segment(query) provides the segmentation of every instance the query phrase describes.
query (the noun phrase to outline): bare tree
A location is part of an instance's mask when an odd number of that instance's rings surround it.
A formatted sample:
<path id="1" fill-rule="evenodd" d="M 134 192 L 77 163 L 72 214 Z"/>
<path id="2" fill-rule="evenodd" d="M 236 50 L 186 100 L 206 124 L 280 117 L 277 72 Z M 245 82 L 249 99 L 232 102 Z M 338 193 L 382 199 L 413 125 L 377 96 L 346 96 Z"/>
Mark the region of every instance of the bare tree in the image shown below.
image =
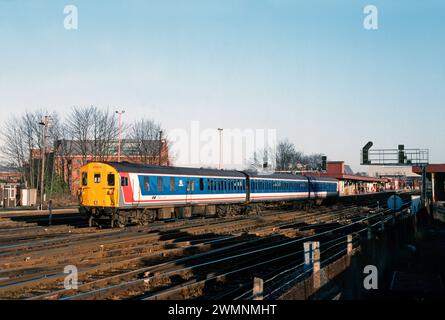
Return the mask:
<path id="1" fill-rule="evenodd" d="M 92 156 L 93 160 L 106 161 L 114 152 L 113 148 L 111 148 L 112 143 L 117 139 L 118 131 L 117 121 L 113 114 L 108 109 L 102 110 L 94 106 L 88 107 L 74 107 L 67 119 L 67 127 L 69 134 L 76 142 L 84 164 L 86 163 L 88 156 Z"/>
<path id="2" fill-rule="evenodd" d="M 159 164 L 159 157 L 164 156 L 161 151 L 162 147 L 169 149 L 170 143 L 168 138 L 161 126 L 161 124 L 149 119 L 142 119 L 133 123 L 133 124 L 128 135 L 128 139 L 127 143 L 132 143 L 132 148 L 128 148 L 133 155 L 136 155 L 141 158 L 142 162 L 146 164 Z M 170 160 L 167 154 L 167 159 L 161 159 L 162 164 L 170 163 Z M 161 131 L 163 132 L 162 137 L 162 143 L 165 145 L 160 145 Z"/>
<path id="3" fill-rule="evenodd" d="M 319 153 L 315 153 L 307 156 L 304 156 L 302 160 L 302 164 L 304 164 L 308 170 L 320 170 L 322 165 L 322 157 L 323 155 Z"/>
<path id="4" fill-rule="evenodd" d="M 118 127 L 117 120 L 113 113 L 108 110 L 110 109 L 102 110 L 95 108 L 91 111 L 93 111 L 92 132 L 93 148 L 92 153 L 94 161 L 107 161 L 110 156 L 114 155 L 114 148 L 111 147 L 113 142 L 118 138 Z M 122 130 L 125 131 L 125 128 Z"/>
<path id="5" fill-rule="evenodd" d="M 92 111 L 94 111 L 93 107 L 85 108 L 78 108 L 74 107 L 69 115 L 66 120 L 67 129 L 69 133 L 77 143 L 82 160 L 85 165 L 87 158 L 90 153 L 89 150 L 90 145 L 89 141 L 91 136 L 90 131 L 91 120 L 93 116 Z"/>
<path id="6" fill-rule="evenodd" d="M 250 170 L 256 172 L 272 172 L 274 171 L 276 167 L 274 151 L 272 149 L 269 148 L 255 151 L 252 157 L 249 162 L 248 170 Z"/>
<path id="7" fill-rule="evenodd" d="M 276 170 L 281 171 L 290 170 L 294 169 L 297 163 L 301 161 L 302 157 L 302 153 L 297 151 L 294 144 L 289 141 L 288 139 L 284 139 L 277 144 L 276 151 Z"/>
<path id="8" fill-rule="evenodd" d="M 38 180 L 40 176 L 40 166 L 33 160 L 33 151 L 42 149 L 42 132 L 40 123 L 45 115 L 49 115 L 46 110 L 41 109 L 33 112 L 27 112 L 19 117 L 13 117 L 7 121 L 1 131 L 3 142 L 2 152 L 7 160 L 7 164 L 19 170 L 22 174 L 23 180 L 28 187 L 33 187 L 38 186 Z M 54 140 L 53 129 L 50 127 L 48 134 L 46 147 L 52 147 Z M 57 114 L 55 113 L 51 114 L 52 119 L 58 119 Z"/>
<path id="9" fill-rule="evenodd" d="M 280 141 L 277 145 L 274 153 L 270 150 L 259 150 L 255 152 L 253 157 L 250 162 L 250 170 L 260 171 L 265 169 L 263 164 L 271 153 L 275 163 L 267 165 L 273 168 L 277 171 L 311 170 L 318 170 L 321 168 L 322 154 L 305 155 L 303 152 L 297 151 L 295 145 L 287 139 L 285 139 Z"/>
<path id="10" fill-rule="evenodd" d="M 2 152 L 6 159 L 7 165 L 12 167 L 20 171 L 25 175 L 24 168 L 25 163 L 28 159 L 28 155 L 27 146 L 23 132 L 21 129 L 21 125 L 22 119 L 15 117 L 13 117 L 5 123 L 2 129 L 2 137 L 4 144 L 2 148 Z M 30 181 L 25 178 L 25 181 Z"/>

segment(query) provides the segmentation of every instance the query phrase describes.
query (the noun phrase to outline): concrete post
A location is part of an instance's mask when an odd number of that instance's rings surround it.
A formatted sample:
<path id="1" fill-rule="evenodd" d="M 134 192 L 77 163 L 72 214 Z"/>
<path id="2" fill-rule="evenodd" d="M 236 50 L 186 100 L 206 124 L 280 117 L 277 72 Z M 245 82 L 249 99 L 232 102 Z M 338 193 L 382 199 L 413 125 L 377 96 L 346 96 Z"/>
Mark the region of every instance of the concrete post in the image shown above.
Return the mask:
<path id="1" fill-rule="evenodd" d="M 352 235 L 348 235 L 347 238 L 347 253 L 348 255 L 352 255 L 353 245 L 352 241 L 353 239 Z"/>
<path id="2" fill-rule="evenodd" d="M 304 248 L 304 268 L 303 266 L 304 271 L 306 271 L 312 268 L 313 260 L 312 246 L 312 242 L 304 242 L 303 246 Z"/>
<path id="3" fill-rule="evenodd" d="M 321 283 L 320 264 L 320 255 L 319 242 L 313 242 L 313 250 L 314 258 L 313 271 L 314 285 L 314 289 L 318 289 L 321 287 Z"/>
<path id="4" fill-rule="evenodd" d="M 253 290 L 253 300 L 263 300 L 263 289 L 264 283 L 262 279 L 257 277 L 254 277 Z"/>
<path id="5" fill-rule="evenodd" d="M 304 271 L 310 270 L 312 267 L 313 281 L 314 289 L 318 289 L 321 285 L 320 264 L 320 249 L 318 241 L 304 242 Z"/>

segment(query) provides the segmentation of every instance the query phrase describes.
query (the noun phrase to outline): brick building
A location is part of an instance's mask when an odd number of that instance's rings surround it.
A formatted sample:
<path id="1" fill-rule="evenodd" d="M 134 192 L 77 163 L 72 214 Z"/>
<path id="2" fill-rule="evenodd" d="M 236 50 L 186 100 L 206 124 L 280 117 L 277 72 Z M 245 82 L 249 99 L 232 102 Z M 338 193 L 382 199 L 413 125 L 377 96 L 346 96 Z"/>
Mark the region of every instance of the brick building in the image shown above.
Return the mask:
<path id="1" fill-rule="evenodd" d="M 0 207 L 14 207 L 20 204 L 20 182 L 22 176 L 20 172 L 12 168 L 7 167 L 3 166 L 0 166 Z"/>
<path id="2" fill-rule="evenodd" d="M 385 190 L 389 179 L 379 178 L 356 174 L 355 175 L 349 166 L 344 163 L 344 161 L 328 161 L 327 164 L 326 172 L 315 172 L 301 173 L 304 175 L 308 175 L 325 177 L 334 178 L 339 180 L 339 191 L 341 195 L 347 195 L 367 193 L 378 192 Z"/>
<path id="3" fill-rule="evenodd" d="M 62 179 L 69 187 L 72 194 L 76 194 L 79 188 L 79 182 L 80 168 L 85 164 L 92 161 L 101 161 L 105 162 L 118 161 L 118 142 L 114 141 L 104 146 L 98 146 L 95 141 L 89 141 L 82 144 L 75 140 L 57 140 L 53 149 L 46 152 L 46 168 L 48 176 L 54 174 Z M 168 145 L 165 140 L 154 140 L 139 142 L 124 139 L 121 143 L 121 154 L 120 161 L 149 164 L 160 164 L 164 166 L 169 166 L 170 164 Z M 39 168 L 42 159 L 41 150 L 36 149 L 32 151 L 33 166 Z"/>

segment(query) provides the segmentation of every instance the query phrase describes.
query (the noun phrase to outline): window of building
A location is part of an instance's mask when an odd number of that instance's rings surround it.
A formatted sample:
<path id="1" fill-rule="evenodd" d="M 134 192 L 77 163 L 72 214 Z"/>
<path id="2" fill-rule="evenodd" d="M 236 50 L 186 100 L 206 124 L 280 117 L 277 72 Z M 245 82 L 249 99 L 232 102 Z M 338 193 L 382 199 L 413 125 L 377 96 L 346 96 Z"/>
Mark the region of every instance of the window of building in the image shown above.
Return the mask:
<path id="1" fill-rule="evenodd" d="M 96 183 L 100 183 L 101 181 L 101 174 L 99 173 L 95 173 L 94 176 L 94 182 Z"/>
<path id="2" fill-rule="evenodd" d="M 115 175 L 113 174 L 108 174 L 107 176 L 107 180 L 108 186 L 115 186 Z"/>
<path id="3" fill-rule="evenodd" d="M 124 187 L 128 186 L 128 177 L 121 177 L 121 186 Z"/>

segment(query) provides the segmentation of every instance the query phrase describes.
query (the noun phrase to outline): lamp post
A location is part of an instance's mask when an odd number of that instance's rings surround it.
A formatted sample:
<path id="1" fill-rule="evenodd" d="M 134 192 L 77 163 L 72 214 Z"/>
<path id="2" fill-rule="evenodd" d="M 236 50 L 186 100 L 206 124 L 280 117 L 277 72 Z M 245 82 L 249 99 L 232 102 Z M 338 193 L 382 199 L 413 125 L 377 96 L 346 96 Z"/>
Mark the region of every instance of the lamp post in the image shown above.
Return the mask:
<path id="1" fill-rule="evenodd" d="M 118 162 L 120 162 L 121 154 L 121 142 L 122 118 L 122 114 L 126 113 L 125 112 L 125 110 L 120 110 L 122 111 L 115 111 L 119 118 L 118 123 Z"/>
<path id="2" fill-rule="evenodd" d="M 45 116 L 43 120 L 38 124 L 42 126 L 42 141 L 41 158 L 42 156 L 41 165 L 41 171 L 40 192 L 40 209 L 43 210 L 44 198 L 44 188 L 45 166 L 46 144 L 47 133 L 47 129 L 49 124 L 50 117 L 49 116 Z"/>
<path id="3" fill-rule="evenodd" d="M 223 135 L 223 128 L 218 128 L 219 134 L 219 169 L 222 169 L 223 153 L 222 139 Z"/>

